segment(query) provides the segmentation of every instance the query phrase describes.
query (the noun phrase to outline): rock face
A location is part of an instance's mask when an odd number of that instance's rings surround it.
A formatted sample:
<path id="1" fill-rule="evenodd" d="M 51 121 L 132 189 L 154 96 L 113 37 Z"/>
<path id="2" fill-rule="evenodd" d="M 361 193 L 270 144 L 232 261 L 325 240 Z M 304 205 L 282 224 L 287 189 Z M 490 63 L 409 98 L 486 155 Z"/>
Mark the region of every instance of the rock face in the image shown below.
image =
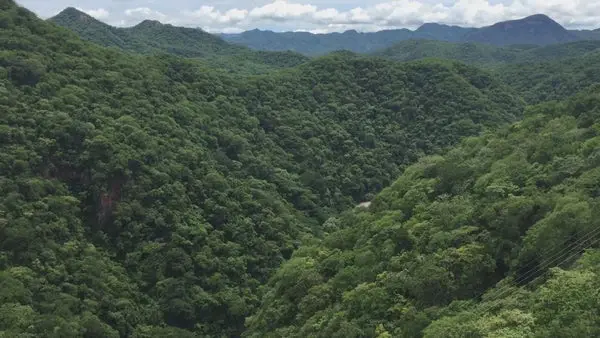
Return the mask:
<path id="1" fill-rule="evenodd" d="M 368 201 L 369 202 L 363 202 L 358 205 L 359 208 L 369 208 L 372 202 Z"/>

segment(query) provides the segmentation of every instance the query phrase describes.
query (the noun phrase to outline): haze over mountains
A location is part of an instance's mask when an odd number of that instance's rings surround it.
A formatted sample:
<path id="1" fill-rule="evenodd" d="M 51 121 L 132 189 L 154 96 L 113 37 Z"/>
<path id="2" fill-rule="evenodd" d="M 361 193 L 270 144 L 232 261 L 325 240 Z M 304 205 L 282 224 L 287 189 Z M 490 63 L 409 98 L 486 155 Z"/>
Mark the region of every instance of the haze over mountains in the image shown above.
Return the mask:
<path id="1" fill-rule="evenodd" d="M 519 45 L 544 45 L 586 40 L 600 40 L 600 30 L 590 30 L 580 31 L 568 30 L 547 16 L 540 14 L 530 16 L 522 19 L 500 22 L 490 26 L 478 28 L 462 27 L 427 22 L 415 30 L 401 29 L 364 33 L 352 30 L 341 33 L 315 34 L 307 32 L 275 32 L 256 29 L 237 34 L 220 34 L 216 36 L 200 29 L 177 27 L 161 24 L 156 21 L 145 21 L 133 27 L 127 28 L 120 28 L 109 26 L 74 8 L 68 8 L 49 20 L 75 31 L 86 39 L 108 46 L 114 46 L 139 52 L 148 52 L 160 50 L 190 57 L 227 56 L 244 54 L 246 58 L 257 60 L 277 58 L 278 54 L 252 55 L 242 46 L 261 51 L 291 51 L 311 56 L 319 55 L 338 50 L 346 50 L 358 53 L 373 53 L 405 40 L 420 39 L 453 42 L 471 42 L 498 46 Z M 296 61 L 291 63 L 306 61 L 296 55 Z"/>
<path id="2" fill-rule="evenodd" d="M 319 55 L 338 49 L 343 49 L 361 53 L 367 53 L 388 47 L 393 44 L 407 39 L 424 39 L 454 42 L 474 42 L 502 46 L 517 44 L 526 44 L 543 45 L 568 42 L 585 39 L 600 39 L 600 31 L 569 31 L 546 15 L 538 14 L 521 19 L 497 23 L 490 26 L 478 28 L 468 28 L 432 23 L 425 24 L 413 31 L 406 29 L 390 30 L 368 33 L 362 33 L 355 31 L 349 31 L 342 33 L 314 34 L 303 32 L 289 32 L 279 33 L 268 31 L 254 30 L 236 34 L 221 34 L 225 40 L 261 50 L 292 50 L 308 55 Z"/>

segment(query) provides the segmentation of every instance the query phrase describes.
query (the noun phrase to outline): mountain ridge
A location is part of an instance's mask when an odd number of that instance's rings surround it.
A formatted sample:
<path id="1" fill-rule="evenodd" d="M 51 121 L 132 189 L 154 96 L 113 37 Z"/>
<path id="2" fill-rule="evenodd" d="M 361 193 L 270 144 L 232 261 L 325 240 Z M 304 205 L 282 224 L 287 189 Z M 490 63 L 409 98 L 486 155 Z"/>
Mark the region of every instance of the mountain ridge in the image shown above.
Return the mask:
<path id="1" fill-rule="evenodd" d="M 424 23 L 415 30 L 404 28 L 383 30 L 375 32 L 362 32 L 352 29 L 343 32 L 323 33 L 313 33 L 304 31 L 290 32 L 278 32 L 271 30 L 262 30 L 257 28 L 239 33 L 229 33 L 211 34 L 199 28 L 179 27 L 168 24 L 163 24 L 156 20 L 145 20 L 131 27 L 114 27 L 100 21 L 72 7 L 69 7 L 48 20 L 75 31 L 87 39 L 108 46 L 115 45 L 121 48 L 149 52 L 140 46 L 139 37 L 132 36 L 132 32 L 153 28 L 173 31 L 173 35 L 161 43 L 165 45 L 177 40 L 177 30 L 186 35 L 196 35 L 192 40 L 184 39 L 188 41 L 168 50 L 186 56 L 206 56 L 206 54 L 227 55 L 246 52 L 241 47 L 257 50 L 275 52 L 291 51 L 309 56 L 323 55 L 336 50 L 347 50 L 357 53 L 370 53 L 390 47 L 399 42 L 414 39 L 421 39 L 462 43 L 473 42 L 497 46 L 519 45 L 544 45 L 585 40 L 600 40 L 600 29 L 592 30 L 567 30 L 557 22 L 545 14 L 535 14 L 523 18 L 498 22 L 488 26 L 478 27 L 464 27 L 431 22 Z M 149 46 L 159 44 L 153 36 L 143 36 L 146 49 L 155 50 Z M 198 47 L 188 48 L 200 40 L 202 47 L 209 49 L 203 53 Z"/>
<path id="2" fill-rule="evenodd" d="M 377 49 L 383 49 L 401 41 L 412 39 L 424 39 L 454 42 L 475 42 L 501 46 L 519 44 L 529 44 L 542 45 L 569 42 L 580 40 L 600 39 L 600 29 L 579 31 L 566 29 L 548 16 L 544 14 L 535 14 L 523 18 L 498 22 L 494 24 L 477 28 L 473 27 L 464 27 L 431 22 L 425 23 L 414 30 L 404 29 L 393 29 L 374 32 L 365 32 L 356 34 L 357 39 L 352 41 L 341 41 L 337 38 L 345 33 L 324 33 L 316 34 L 305 32 L 282 32 L 264 31 L 256 29 L 236 34 L 220 34 L 225 40 L 260 50 L 293 50 L 308 55 L 320 55 L 338 49 L 346 49 L 359 53 L 369 53 Z"/>
<path id="3" fill-rule="evenodd" d="M 546 15 L 542 14 L 536 14 L 520 19 L 499 22 L 489 26 L 483 27 L 471 32 L 467 33 L 461 40 L 465 42 L 477 42 L 495 45 L 528 44 L 546 45 L 548 44 L 570 42 L 578 40 L 577 36 Z"/>
<path id="4" fill-rule="evenodd" d="M 128 51 L 144 54 L 156 54 L 167 53 L 185 57 L 200 58 L 206 60 L 212 65 L 225 68 L 236 68 L 228 70 L 237 72 L 246 71 L 260 73 L 275 69 L 298 65 L 309 60 L 306 56 L 289 52 L 267 51 L 257 51 L 244 46 L 229 43 L 218 36 L 207 32 L 199 28 L 179 27 L 168 24 L 164 24 L 156 20 L 144 20 L 131 27 L 115 27 L 107 24 L 73 7 L 69 7 L 52 17 L 46 20 L 75 32 L 82 38 L 106 47 L 114 47 Z"/>

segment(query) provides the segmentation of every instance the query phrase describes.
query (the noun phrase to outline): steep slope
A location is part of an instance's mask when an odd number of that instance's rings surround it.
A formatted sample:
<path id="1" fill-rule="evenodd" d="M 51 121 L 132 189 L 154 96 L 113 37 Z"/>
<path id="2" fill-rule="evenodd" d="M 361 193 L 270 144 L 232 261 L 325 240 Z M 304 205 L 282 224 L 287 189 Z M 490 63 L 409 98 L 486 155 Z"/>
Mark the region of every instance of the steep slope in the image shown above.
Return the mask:
<path id="1" fill-rule="evenodd" d="M 250 72 L 261 72 L 266 66 L 279 68 L 293 66 L 306 62 L 309 59 L 297 53 L 257 52 L 242 46 L 231 44 L 216 36 L 200 29 L 180 27 L 162 24 L 158 21 L 146 20 L 133 27 L 125 28 L 113 27 L 99 21 L 84 13 L 73 8 L 68 8 L 48 20 L 75 32 L 86 40 L 108 47 L 116 47 L 128 51 L 145 54 L 167 53 L 187 57 L 202 58 L 211 62 L 209 64 L 231 69 L 233 64 L 236 70 L 246 70 Z"/>
<path id="2" fill-rule="evenodd" d="M 537 14 L 522 19 L 506 21 L 497 23 L 491 26 L 481 28 L 465 35 L 462 40 L 468 42 L 476 42 L 497 45 L 526 44 L 535 44 L 542 45 L 575 41 L 578 37 L 547 16 L 541 14 Z"/>
<path id="3" fill-rule="evenodd" d="M 308 63 L 295 69 L 262 76 L 230 76 L 204 67 L 202 63 L 169 55 L 144 56 L 101 47 L 79 39 L 75 34 L 42 20 L 8 0 L 0 1 L 0 193 L 0 334 L 8 336 L 42 336 L 51 331 L 55 336 L 132 337 L 240 336 L 246 318 L 258 305 L 259 288 L 302 241 L 322 232 L 321 221 L 377 192 L 418 156 L 450 146 L 462 138 L 513 120 L 522 113 L 520 103 L 506 88 L 487 74 L 460 64 L 445 62 L 421 62 L 402 64 L 340 53 Z"/>
<path id="4" fill-rule="evenodd" d="M 83 12 L 72 7 L 68 7 L 57 15 L 48 20 L 51 21 L 63 27 L 66 27 L 78 33 L 83 38 L 87 40 L 93 41 L 104 46 L 124 48 L 132 43 L 130 38 L 126 31 L 117 29 L 98 20 Z"/>
<path id="5" fill-rule="evenodd" d="M 596 314 L 600 309 L 598 269 L 599 250 L 581 260 L 581 267 L 574 271 L 554 270 L 553 277 L 541 286 L 549 268 L 557 266 L 567 270 L 587 247 L 598 247 L 600 239 L 600 196 L 598 189 L 600 149 L 600 87 L 596 87 L 564 103 L 550 103 L 529 108 L 525 120 L 493 133 L 465 140 L 457 147 L 442 156 L 426 157 L 407 169 L 395 183 L 377 196 L 367 210 L 359 208 L 327 221 L 324 226 L 330 233 L 323 239 L 301 247 L 274 275 L 265 291 L 259 311 L 247 320 L 248 330 L 244 337 L 476 337 L 597 336 L 599 324 Z"/>

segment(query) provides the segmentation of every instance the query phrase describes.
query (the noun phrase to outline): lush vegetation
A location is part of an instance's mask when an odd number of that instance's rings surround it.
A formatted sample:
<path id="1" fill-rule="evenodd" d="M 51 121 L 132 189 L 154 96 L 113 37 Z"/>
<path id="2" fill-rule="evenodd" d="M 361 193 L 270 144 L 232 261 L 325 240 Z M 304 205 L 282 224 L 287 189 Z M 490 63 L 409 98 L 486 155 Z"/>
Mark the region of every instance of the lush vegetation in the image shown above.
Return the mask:
<path id="1" fill-rule="evenodd" d="M 581 48 L 583 55 L 576 57 L 560 58 L 561 50 L 567 52 L 563 55 L 577 54 L 576 50 L 569 52 L 558 46 L 556 56 L 559 60 L 540 62 L 528 62 L 516 64 L 499 66 L 494 71 L 500 79 L 521 94 L 528 103 L 537 103 L 550 100 L 564 99 L 600 81 L 600 51 L 596 50 L 588 52 Z M 540 51 L 545 55 L 549 55 L 552 48 Z M 589 44 L 594 45 L 595 41 Z"/>
<path id="2" fill-rule="evenodd" d="M 309 59 L 301 54 L 290 52 L 276 52 L 254 51 L 242 46 L 231 44 L 212 34 L 207 33 L 200 29 L 179 27 L 162 24 L 157 21 L 146 20 L 133 27 L 127 28 L 118 28 L 105 24 L 74 8 L 68 8 L 48 20 L 75 32 L 84 39 L 108 47 L 115 47 L 127 51 L 145 54 L 162 54 L 166 53 L 191 58 L 201 58 L 207 61 L 210 66 L 247 73 L 262 73 L 277 68 L 292 67 L 305 62 Z"/>
<path id="3" fill-rule="evenodd" d="M 521 100 L 488 73 L 454 62 L 428 61 L 402 64 L 340 52 L 288 70 L 260 76 L 231 75 L 205 67 L 205 63 L 170 55 L 146 56 L 96 46 L 55 24 L 42 21 L 10 0 L 0 0 L 0 259 L 0 337 L 138 337 L 236 337 L 244 330 L 244 321 L 260 303 L 258 290 L 303 241 L 330 231 L 323 221 L 380 191 L 421 155 L 437 152 L 483 130 L 514 121 L 522 112 Z"/>
<path id="4" fill-rule="evenodd" d="M 502 47 L 472 43 L 455 43 L 427 40 L 410 40 L 374 54 L 392 60 L 407 61 L 421 59 L 452 59 L 483 67 L 521 95 L 527 103 L 534 104 L 550 100 L 564 99 L 600 81 L 600 41 L 581 41 L 537 47 L 529 45 Z"/>
<path id="5" fill-rule="evenodd" d="M 597 52 L 600 48 L 600 41 L 589 40 L 543 46 L 528 45 L 496 46 L 478 43 L 458 43 L 430 40 L 408 40 L 399 43 L 389 48 L 375 52 L 373 55 L 379 56 L 398 61 L 408 61 L 429 58 L 449 59 L 493 69 L 506 64 L 528 64 L 551 61 L 555 61 L 583 56 Z"/>
<path id="6" fill-rule="evenodd" d="M 598 189 L 600 154 L 600 87 L 595 87 L 567 102 L 553 102 L 527 108 L 525 120 L 495 132 L 465 139 L 459 146 L 443 155 L 426 157 L 408 168 L 395 183 L 376 197 L 370 207 L 346 212 L 325 222 L 326 236 L 300 248 L 277 272 L 265 288 L 260 310 L 248 319 L 246 337 L 591 337 L 599 335 L 599 269 L 600 251 L 592 250 L 577 262 L 583 249 L 597 246 L 600 239 L 600 194 Z"/>

